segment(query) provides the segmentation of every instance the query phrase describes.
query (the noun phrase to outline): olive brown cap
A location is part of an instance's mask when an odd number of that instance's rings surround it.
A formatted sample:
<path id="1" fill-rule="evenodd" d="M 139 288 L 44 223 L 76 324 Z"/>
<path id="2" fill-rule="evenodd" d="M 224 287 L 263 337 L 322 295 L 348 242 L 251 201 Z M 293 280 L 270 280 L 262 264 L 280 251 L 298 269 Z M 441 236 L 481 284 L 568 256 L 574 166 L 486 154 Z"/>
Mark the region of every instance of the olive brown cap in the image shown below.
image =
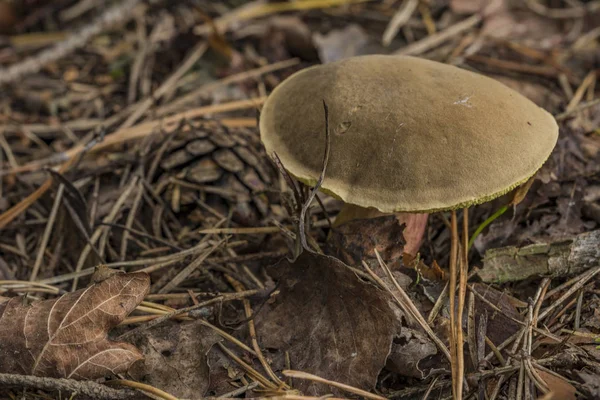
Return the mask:
<path id="1" fill-rule="evenodd" d="M 314 186 L 321 172 L 325 143 L 324 100 L 329 108 L 331 150 L 326 173 L 321 189 L 343 201 L 363 207 L 372 207 L 384 212 L 431 212 L 459 208 L 485 202 L 504 194 L 525 182 L 538 170 L 549 156 L 557 141 L 558 127 L 552 115 L 518 93 L 491 78 L 449 65 L 414 57 L 371 55 L 350 58 L 301 70 L 284 81 L 269 96 L 261 112 L 260 123 L 261 138 L 269 154 L 276 152 L 286 170 L 305 183 Z"/>

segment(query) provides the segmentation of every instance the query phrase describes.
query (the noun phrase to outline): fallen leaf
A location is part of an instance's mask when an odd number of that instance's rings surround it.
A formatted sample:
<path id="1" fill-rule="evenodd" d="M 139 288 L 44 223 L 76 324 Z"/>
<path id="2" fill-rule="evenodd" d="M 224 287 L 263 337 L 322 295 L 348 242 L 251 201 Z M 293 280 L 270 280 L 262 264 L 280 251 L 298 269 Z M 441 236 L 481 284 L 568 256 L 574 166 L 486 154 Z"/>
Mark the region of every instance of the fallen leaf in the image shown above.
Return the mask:
<path id="1" fill-rule="evenodd" d="M 405 243 L 403 235 L 404 226 L 399 224 L 394 215 L 389 215 L 373 218 L 351 220 L 333 228 L 327 242 L 326 251 L 349 265 L 360 265 L 362 260 L 372 259 L 376 258 L 374 251 L 376 249 L 384 260 L 391 264 L 402 257 Z"/>
<path id="2" fill-rule="evenodd" d="M 346 266 L 335 258 L 305 251 L 292 264 L 285 259 L 275 266 L 273 273 L 278 281 L 279 292 L 256 316 L 257 331 L 263 348 L 289 353 L 292 369 L 303 371 L 366 390 L 372 389 L 389 353 L 393 338 L 400 329 L 400 324 L 390 304 L 388 295 L 370 284 L 363 282 Z M 330 393 L 332 389 L 325 385 L 303 380 L 295 380 L 293 386 L 307 395 Z"/>
<path id="3" fill-rule="evenodd" d="M 589 399 L 596 399 L 600 398 L 600 381 L 597 374 L 591 374 L 586 372 L 576 371 L 576 373 L 584 383 L 580 388 Z"/>
<path id="4" fill-rule="evenodd" d="M 533 353 L 537 356 L 541 355 L 545 356 L 549 350 L 553 351 L 552 347 L 561 346 L 561 347 L 566 343 L 577 345 L 578 349 L 584 351 L 591 358 L 600 361 L 600 348 L 596 340 L 598 336 L 596 334 L 583 329 L 581 329 L 571 334 L 563 335 L 561 342 L 557 342 L 556 340 L 549 338 L 543 338 L 538 341 L 542 345 Z"/>
<path id="5" fill-rule="evenodd" d="M 208 355 L 208 364 L 210 369 L 209 386 L 206 392 L 206 396 L 213 397 L 219 397 L 244 385 L 245 377 L 245 372 L 226 354 L 217 346 L 213 346 Z M 236 351 L 230 348 L 230 351 Z"/>
<path id="6" fill-rule="evenodd" d="M 584 326 L 594 329 L 597 331 L 600 331 L 600 308 L 597 306 L 593 308 L 593 312 L 584 322 Z M 595 301 L 596 304 L 600 303 L 600 301 Z"/>
<path id="7" fill-rule="evenodd" d="M 349 265 L 359 265 L 363 260 L 376 259 L 374 251 L 375 248 L 385 261 L 391 264 L 403 257 L 403 252 L 414 258 L 417 254 L 421 246 L 427 224 L 428 214 L 399 213 L 395 215 L 385 214 L 375 211 L 363 209 L 356 213 L 343 211 L 338 216 L 327 242 L 327 251 Z"/>
<path id="8" fill-rule="evenodd" d="M 402 258 L 404 266 L 415 270 L 424 278 L 430 281 L 446 281 L 446 275 L 439 265 L 435 259 L 430 266 L 424 263 L 420 257 L 416 257 L 408 253 L 404 253 Z"/>
<path id="9" fill-rule="evenodd" d="M 202 325 L 200 321 L 188 321 L 181 323 L 173 322 L 142 331 L 131 337 L 130 342 L 138 347 L 144 355 L 145 359 L 137 362 L 129 369 L 129 373 L 135 380 L 161 389 L 180 398 L 196 398 L 204 395 L 209 386 L 209 376 L 208 353 L 212 346 L 221 339 L 213 330 Z"/>
<path id="10" fill-rule="evenodd" d="M 437 354 L 437 347 L 427 335 L 421 332 L 405 327 L 402 331 L 398 338 L 394 340 L 394 343 L 386 364 L 387 369 L 403 376 L 412 377 L 419 379 L 424 379 L 428 373 L 419 363 L 426 358 Z"/>
<path id="11" fill-rule="evenodd" d="M 486 284 L 476 283 L 472 286 L 474 290 L 492 304 L 504 312 L 502 313 L 498 312 L 491 306 L 477 296 L 475 298 L 475 304 L 476 326 L 479 326 L 480 316 L 484 313 L 488 313 L 487 336 L 497 347 L 521 328 L 519 324 L 511 319 L 522 320 L 522 316 L 516 309 L 510 296 Z M 486 351 L 490 351 L 489 347 Z"/>
<path id="12" fill-rule="evenodd" d="M 536 369 L 536 371 L 546 384 L 552 394 L 548 399 L 551 400 L 576 400 L 576 388 L 563 378 L 539 369 Z"/>
<path id="13" fill-rule="evenodd" d="M 114 342 L 107 339 L 107 334 L 110 329 L 120 323 L 143 299 L 149 289 L 150 281 L 147 273 L 122 273 L 111 277 L 100 283 L 78 291 L 66 294 L 56 299 L 40 301 L 27 305 L 20 296 L 0 304 L 0 352 L 0 373 L 12 373 L 60 378 L 83 379 L 95 379 L 106 375 L 124 373 L 132 363 L 142 358 L 142 354 L 133 346 L 128 343 Z"/>

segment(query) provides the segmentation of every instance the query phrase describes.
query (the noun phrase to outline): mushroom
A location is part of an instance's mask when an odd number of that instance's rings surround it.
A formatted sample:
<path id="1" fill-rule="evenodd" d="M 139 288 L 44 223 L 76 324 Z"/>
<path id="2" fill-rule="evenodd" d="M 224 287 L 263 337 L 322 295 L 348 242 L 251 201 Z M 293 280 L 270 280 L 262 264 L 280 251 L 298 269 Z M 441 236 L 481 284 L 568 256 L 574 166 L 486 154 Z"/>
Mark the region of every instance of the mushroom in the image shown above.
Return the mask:
<path id="1" fill-rule="evenodd" d="M 451 209 L 452 242 L 450 264 L 450 294 L 455 292 L 458 246 L 457 209 L 463 208 L 464 221 L 458 309 L 452 319 L 451 351 L 453 355 L 453 378 L 462 383 L 462 307 L 466 290 L 468 217 L 467 207 L 489 201 L 510 191 L 529 180 L 548 158 L 557 141 L 558 128 L 553 116 L 518 93 L 495 80 L 457 67 L 419 58 L 403 56 L 370 55 L 350 58 L 301 70 L 284 81 L 270 94 L 261 112 L 260 123 L 261 138 L 269 154 L 275 152 L 288 172 L 307 185 L 314 185 L 321 173 L 325 123 L 322 111 L 323 100 L 328 104 L 331 148 L 327 171 L 321 190 L 352 205 L 385 213 L 429 213 Z M 456 385 L 454 396 L 461 399 L 462 385 Z M 454 310 L 454 295 L 450 295 L 450 309 Z"/>

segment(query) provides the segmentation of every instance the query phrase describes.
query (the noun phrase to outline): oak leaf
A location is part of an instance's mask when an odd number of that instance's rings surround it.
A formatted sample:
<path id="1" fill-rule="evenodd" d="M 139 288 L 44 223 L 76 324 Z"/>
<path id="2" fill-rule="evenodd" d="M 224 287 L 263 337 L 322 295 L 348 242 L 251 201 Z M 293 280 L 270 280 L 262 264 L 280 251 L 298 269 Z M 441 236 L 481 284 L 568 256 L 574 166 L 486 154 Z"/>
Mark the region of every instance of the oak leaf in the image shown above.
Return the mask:
<path id="1" fill-rule="evenodd" d="M 145 273 L 120 273 L 87 288 L 63 295 L 60 298 L 25 304 L 22 297 L 11 298 L 8 302 L 0 303 L 0 373 L 14 373 L 58 378 L 93 379 L 107 375 L 125 372 L 133 362 L 144 357 L 133 345 L 108 340 L 107 335 L 109 330 L 121 322 L 143 299 L 149 289 L 149 276 Z"/>

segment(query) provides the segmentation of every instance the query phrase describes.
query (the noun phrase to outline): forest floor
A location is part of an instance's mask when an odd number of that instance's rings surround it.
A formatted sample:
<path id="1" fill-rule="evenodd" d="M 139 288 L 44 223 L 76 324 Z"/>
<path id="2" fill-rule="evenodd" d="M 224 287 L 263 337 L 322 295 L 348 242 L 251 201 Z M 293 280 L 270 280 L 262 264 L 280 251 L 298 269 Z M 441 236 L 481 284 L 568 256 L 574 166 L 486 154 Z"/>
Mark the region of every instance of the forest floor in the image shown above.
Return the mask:
<path id="1" fill-rule="evenodd" d="M 452 376 L 447 354 L 450 315 L 447 299 L 450 253 L 450 213 L 430 214 L 418 259 L 402 253 L 410 238 L 394 216 L 354 221 L 331 228 L 342 202 L 323 194 L 306 206 L 307 187 L 297 192 L 263 150 L 256 122 L 265 97 L 288 76 L 309 66 L 364 54 L 401 54 L 427 58 L 485 74 L 513 88 L 555 116 L 560 128 L 558 144 L 524 196 L 477 236 L 469 253 L 471 271 L 463 323 L 465 342 L 464 399 L 600 399 L 600 129 L 600 1 L 566 0 L 307 0 L 297 1 L 121 0 L 0 0 L 0 399 L 98 398 L 102 399 L 231 397 L 447 399 L 452 397 Z M 505 196 L 469 210 L 469 234 L 473 234 L 487 218 L 511 200 Z M 298 220 L 302 208 L 309 213 L 308 245 L 336 258 L 307 252 L 291 262 L 299 240 Z"/>

